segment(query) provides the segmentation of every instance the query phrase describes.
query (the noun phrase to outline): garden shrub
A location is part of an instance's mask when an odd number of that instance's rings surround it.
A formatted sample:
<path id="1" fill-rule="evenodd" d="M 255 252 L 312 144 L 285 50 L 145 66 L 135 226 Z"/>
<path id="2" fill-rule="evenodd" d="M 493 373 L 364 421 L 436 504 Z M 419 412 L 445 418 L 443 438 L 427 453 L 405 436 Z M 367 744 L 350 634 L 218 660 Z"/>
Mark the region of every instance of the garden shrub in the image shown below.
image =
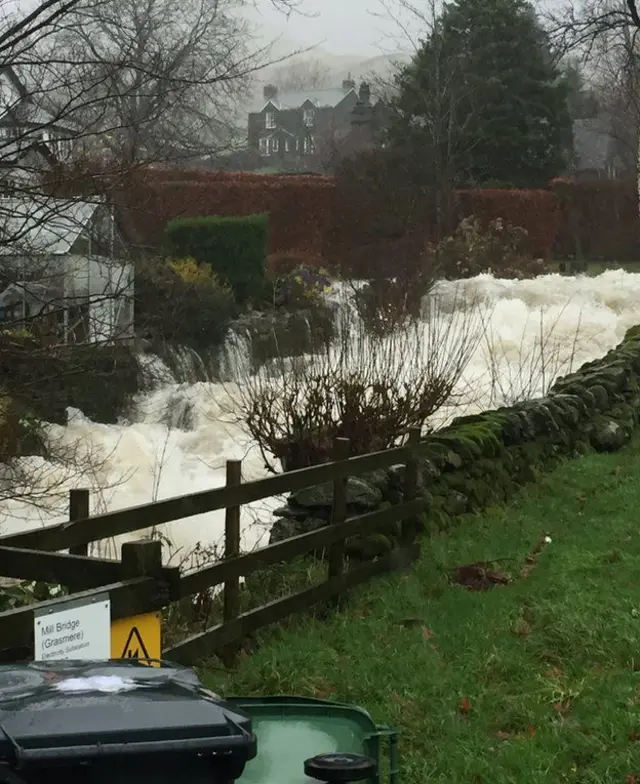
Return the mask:
<path id="1" fill-rule="evenodd" d="M 277 471 L 274 457 L 281 461 L 284 470 L 293 470 L 331 460 L 334 438 L 349 438 L 352 455 L 365 454 L 391 447 L 403 439 L 409 427 L 421 427 L 450 400 L 481 339 L 483 310 L 480 303 L 472 303 L 465 309 L 431 295 L 429 304 L 431 319 L 407 318 L 381 339 L 347 308 L 343 309 L 333 342 L 323 342 L 301 362 L 285 361 L 284 355 L 251 373 L 247 368 L 232 392 L 234 405 L 260 450 L 266 466 Z"/>
<path id="2" fill-rule="evenodd" d="M 217 279 L 209 265 L 199 263 L 193 258 L 180 259 L 172 260 L 168 262 L 171 269 L 187 284 L 206 285 L 211 285 L 218 282 Z"/>
<path id="3" fill-rule="evenodd" d="M 520 238 L 520 248 L 532 257 L 546 259 L 552 256 L 560 223 L 560 214 L 558 198 L 552 191 L 536 189 L 522 189 L 482 188 L 457 191 L 455 195 L 457 203 L 456 213 L 458 221 L 468 217 L 477 218 L 484 228 L 500 217 L 508 225 L 520 227 L 527 232 Z"/>
<path id="4" fill-rule="evenodd" d="M 324 295 L 330 291 L 332 283 L 328 271 L 323 268 L 316 268 L 306 265 L 302 265 L 292 270 L 289 274 L 278 277 L 274 282 L 274 305 L 297 309 L 301 308 L 318 307 L 324 305 Z"/>
<path id="5" fill-rule="evenodd" d="M 518 278 L 533 277 L 544 272 L 544 262 L 538 258 L 533 258 L 527 249 L 527 233 L 525 229 L 507 224 L 500 218 L 493 219 L 485 228 L 477 217 L 467 217 L 461 221 L 455 233 L 435 244 L 430 243 L 426 247 L 422 263 L 430 271 L 436 270 L 439 275 L 450 279 L 469 278 L 479 274 L 491 272 L 497 277 L 508 278 Z"/>
<path id="6" fill-rule="evenodd" d="M 266 272 L 268 279 L 274 281 L 293 272 L 295 270 L 301 267 L 307 267 L 315 269 L 327 268 L 323 258 L 319 255 L 302 250 L 292 250 L 290 251 L 272 253 L 267 257 L 266 266 Z"/>
<path id="7" fill-rule="evenodd" d="M 260 299 L 265 293 L 265 266 L 268 236 L 268 217 L 265 213 L 250 216 L 230 217 L 215 216 L 172 220 L 165 230 L 172 256 L 190 257 L 211 267 L 212 271 L 225 283 L 231 286 L 238 302 L 243 303 L 251 299 Z"/>
<path id="8" fill-rule="evenodd" d="M 189 346 L 197 351 L 208 349 L 221 344 L 224 340 L 229 325 L 237 310 L 232 290 L 220 282 L 206 264 L 198 264 L 192 259 L 187 259 L 167 261 L 163 259 L 147 259 L 139 264 L 136 276 L 135 297 L 136 317 L 140 331 L 156 340 Z"/>

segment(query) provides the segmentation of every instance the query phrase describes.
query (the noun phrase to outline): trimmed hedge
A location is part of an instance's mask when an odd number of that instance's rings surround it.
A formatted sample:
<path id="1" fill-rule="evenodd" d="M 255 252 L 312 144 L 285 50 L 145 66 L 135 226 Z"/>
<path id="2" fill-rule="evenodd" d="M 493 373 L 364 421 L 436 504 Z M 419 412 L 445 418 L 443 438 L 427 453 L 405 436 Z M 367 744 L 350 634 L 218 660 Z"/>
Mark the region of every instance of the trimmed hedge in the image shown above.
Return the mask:
<path id="1" fill-rule="evenodd" d="M 551 187 L 558 200 L 560 208 L 560 225 L 556 240 L 555 256 L 559 259 L 581 259 L 595 261 L 640 261 L 640 219 L 638 209 L 638 189 L 636 180 L 603 180 L 579 182 L 563 179 L 556 179 L 551 182 Z"/>
<path id="2" fill-rule="evenodd" d="M 186 179 L 190 172 L 182 173 L 183 179 L 160 179 L 161 171 L 156 178 L 139 178 L 118 195 L 120 225 L 132 242 L 140 247 L 158 252 L 158 241 L 162 237 L 168 223 L 174 219 L 207 216 L 233 217 L 269 213 L 269 253 L 293 250 L 314 254 L 320 253 L 322 239 L 330 212 L 329 208 L 333 190 L 332 182 L 320 177 L 284 177 L 265 175 L 214 178 L 196 177 Z"/>
<path id="3" fill-rule="evenodd" d="M 436 241 L 428 195 L 408 213 L 403 200 L 390 186 L 374 192 L 363 183 L 353 183 L 348 187 L 329 177 L 269 175 L 250 173 L 158 170 L 138 173 L 114 200 L 120 205 L 119 217 L 122 230 L 135 245 L 155 251 L 168 223 L 177 218 L 192 218 L 205 215 L 238 216 L 269 213 L 269 254 L 303 253 L 322 258 L 325 264 L 364 277 L 388 276 L 413 267 L 426 241 Z M 631 261 L 640 260 L 640 223 L 636 184 L 631 181 L 585 181 L 553 180 L 548 190 L 524 190 L 492 188 L 463 190 L 455 193 L 455 213 L 458 221 L 471 213 L 487 223 L 496 218 L 528 230 L 528 251 L 537 258 Z"/>
<path id="4" fill-rule="evenodd" d="M 520 403 L 514 406 L 456 419 L 450 426 L 425 437 L 421 452 L 421 494 L 427 504 L 421 523 L 426 533 L 445 531 L 462 516 L 505 501 L 525 483 L 537 480 L 543 471 L 553 468 L 561 459 L 575 457 L 591 451 L 616 451 L 628 442 L 640 423 L 640 326 L 628 330 L 623 342 L 601 359 L 585 364 L 576 372 L 557 380 L 546 397 Z M 332 485 L 328 483 L 294 493 L 283 508 L 274 512 L 277 518 L 271 530 L 271 543 L 330 524 Z M 402 502 L 404 467 L 400 465 L 349 480 L 347 490 L 350 514 L 357 514 Z M 352 539 L 346 551 L 355 558 L 373 558 L 390 549 L 396 530 L 395 525 L 388 532 L 365 538 Z"/>
<path id="5" fill-rule="evenodd" d="M 264 294 L 266 281 L 265 269 L 268 241 L 269 218 L 267 214 L 255 214 L 250 216 L 223 217 L 216 216 L 176 219 L 167 224 L 166 233 L 171 255 L 177 258 L 191 257 L 199 262 L 208 264 L 220 279 L 231 286 L 238 302 L 244 302 L 252 298 L 259 298 Z"/>

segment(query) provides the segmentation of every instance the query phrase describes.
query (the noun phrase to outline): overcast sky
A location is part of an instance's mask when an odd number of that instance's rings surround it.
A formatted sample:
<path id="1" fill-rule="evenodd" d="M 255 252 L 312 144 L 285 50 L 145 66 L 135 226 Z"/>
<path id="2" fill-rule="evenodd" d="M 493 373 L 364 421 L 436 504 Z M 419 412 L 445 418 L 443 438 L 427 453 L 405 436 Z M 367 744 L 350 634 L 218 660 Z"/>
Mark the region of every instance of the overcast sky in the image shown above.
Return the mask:
<path id="1" fill-rule="evenodd" d="M 373 15 L 382 11 L 378 0 L 301 0 L 301 8 L 307 16 L 295 13 L 288 18 L 274 9 L 270 0 L 259 0 L 257 11 L 251 15 L 259 25 L 263 36 L 271 39 L 281 36 L 289 43 L 302 47 L 319 45 L 322 49 L 337 55 L 360 55 L 371 57 L 397 50 L 398 46 L 388 38 L 393 28 L 388 22 Z"/>
<path id="2" fill-rule="evenodd" d="M 257 9 L 251 16 L 258 26 L 263 39 L 272 40 L 281 36 L 284 43 L 298 47 L 319 46 L 327 52 L 337 55 L 353 55 L 369 57 L 402 51 L 411 52 L 412 47 L 408 39 L 404 38 L 397 25 L 393 24 L 385 14 L 382 2 L 398 12 L 396 0 L 299 0 L 301 8 L 306 15 L 293 13 L 288 17 L 274 9 L 271 0 L 256 0 Z M 421 31 L 416 19 L 406 13 L 400 18 L 413 37 Z M 565 0 L 531 0 L 538 10 L 565 5 Z M 430 3 L 417 1 L 416 5 L 428 11 Z M 441 5 L 441 0 L 436 0 L 436 8 Z"/>

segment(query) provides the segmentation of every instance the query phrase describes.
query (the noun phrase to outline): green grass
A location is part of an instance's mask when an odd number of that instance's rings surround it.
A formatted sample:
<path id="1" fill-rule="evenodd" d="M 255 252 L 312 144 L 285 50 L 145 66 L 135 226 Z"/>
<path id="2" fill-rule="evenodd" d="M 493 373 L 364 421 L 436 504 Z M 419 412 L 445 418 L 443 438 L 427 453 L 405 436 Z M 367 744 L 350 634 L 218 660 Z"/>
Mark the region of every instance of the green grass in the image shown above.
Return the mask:
<path id="1" fill-rule="evenodd" d="M 378 721 L 391 723 L 400 730 L 401 780 L 407 784 L 430 782 L 484 782 L 492 784 L 635 782 L 640 773 L 640 442 L 613 456 L 592 456 L 565 464 L 538 485 L 523 491 L 512 504 L 465 522 L 455 532 L 424 542 L 422 558 L 408 574 L 382 578 L 353 593 L 339 612 L 325 622 L 307 617 L 261 635 L 259 650 L 242 659 L 235 673 L 204 672 L 205 682 L 223 694 L 261 695 L 284 693 L 335 699 L 365 706 Z M 448 572 L 462 563 L 505 558 L 496 568 L 513 573 L 514 583 L 479 594 L 450 584 Z M 546 533 L 553 538 L 527 578 L 519 577 L 525 556 Z"/>

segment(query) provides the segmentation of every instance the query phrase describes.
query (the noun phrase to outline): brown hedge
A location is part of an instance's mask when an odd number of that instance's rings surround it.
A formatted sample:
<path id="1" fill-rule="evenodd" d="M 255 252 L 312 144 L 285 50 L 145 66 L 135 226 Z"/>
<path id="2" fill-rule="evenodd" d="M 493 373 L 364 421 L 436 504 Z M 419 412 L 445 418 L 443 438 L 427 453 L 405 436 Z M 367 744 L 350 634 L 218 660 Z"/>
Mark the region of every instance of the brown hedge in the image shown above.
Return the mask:
<path id="1" fill-rule="evenodd" d="M 554 179 L 551 184 L 551 189 L 558 199 L 560 209 L 561 221 L 556 243 L 556 257 L 560 259 L 573 259 L 617 261 L 640 261 L 640 219 L 638 213 L 638 199 L 637 184 L 635 180 L 603 180 L 578 182 L 565 179 Z"/>
<path id="2" fill-rule="evenodd" d="M 162 239 L 165 226 L 173 218 L 215 215 L 226 216 L 242 216 L 265 212 L 270 213 L 270 228 L 269 245 L 270 253 L 293 249 L 316 254 L 320 252 L 322 238 L 327 219 L 332 183 L 309 177 L 311 181 L 302 183 L 284 178 L 258 179 L 223 178 L 218 179 L 166 180 L 148 180 L 130 185 L 124 197 L 123 214 L 127 233 L 137 244 L 148 248 L 156 246 Z"/>
<path id="3" fill-rule="evenodd" d="M 383 202 L 364 193 L 361 200 L 338 187 L 331 177 L 302 175 L 264 175 L 249 173 L 158 169 L 135 173 L 121 193 L 121 224 L 130 238 L 146 248 L 157 248 L 167 223 L 173 218 L 212 215 L 246 215 L 262 212 L 270 213 L 269 254 L 298 253 L 318 258 L 346 273 L 368 276 L 396 274 L 413 264 L 427 241 L 435 241 L 428 198 L 413 207 L 411 216 L 405 220 L 404 201 L 388 193 Z M 485 223 L 499 217 L 511 225 L 524 227 L 528 233 L 528 252 L 540 259 L 582 257 L 587 259 L 640 260 L 640 224 L 635 183 L 614 181 L 580 182 L 554 180 L 549 190 L 474 189 L 458 191 L 455 200 L 455 220 L 473 214 Z"/>

